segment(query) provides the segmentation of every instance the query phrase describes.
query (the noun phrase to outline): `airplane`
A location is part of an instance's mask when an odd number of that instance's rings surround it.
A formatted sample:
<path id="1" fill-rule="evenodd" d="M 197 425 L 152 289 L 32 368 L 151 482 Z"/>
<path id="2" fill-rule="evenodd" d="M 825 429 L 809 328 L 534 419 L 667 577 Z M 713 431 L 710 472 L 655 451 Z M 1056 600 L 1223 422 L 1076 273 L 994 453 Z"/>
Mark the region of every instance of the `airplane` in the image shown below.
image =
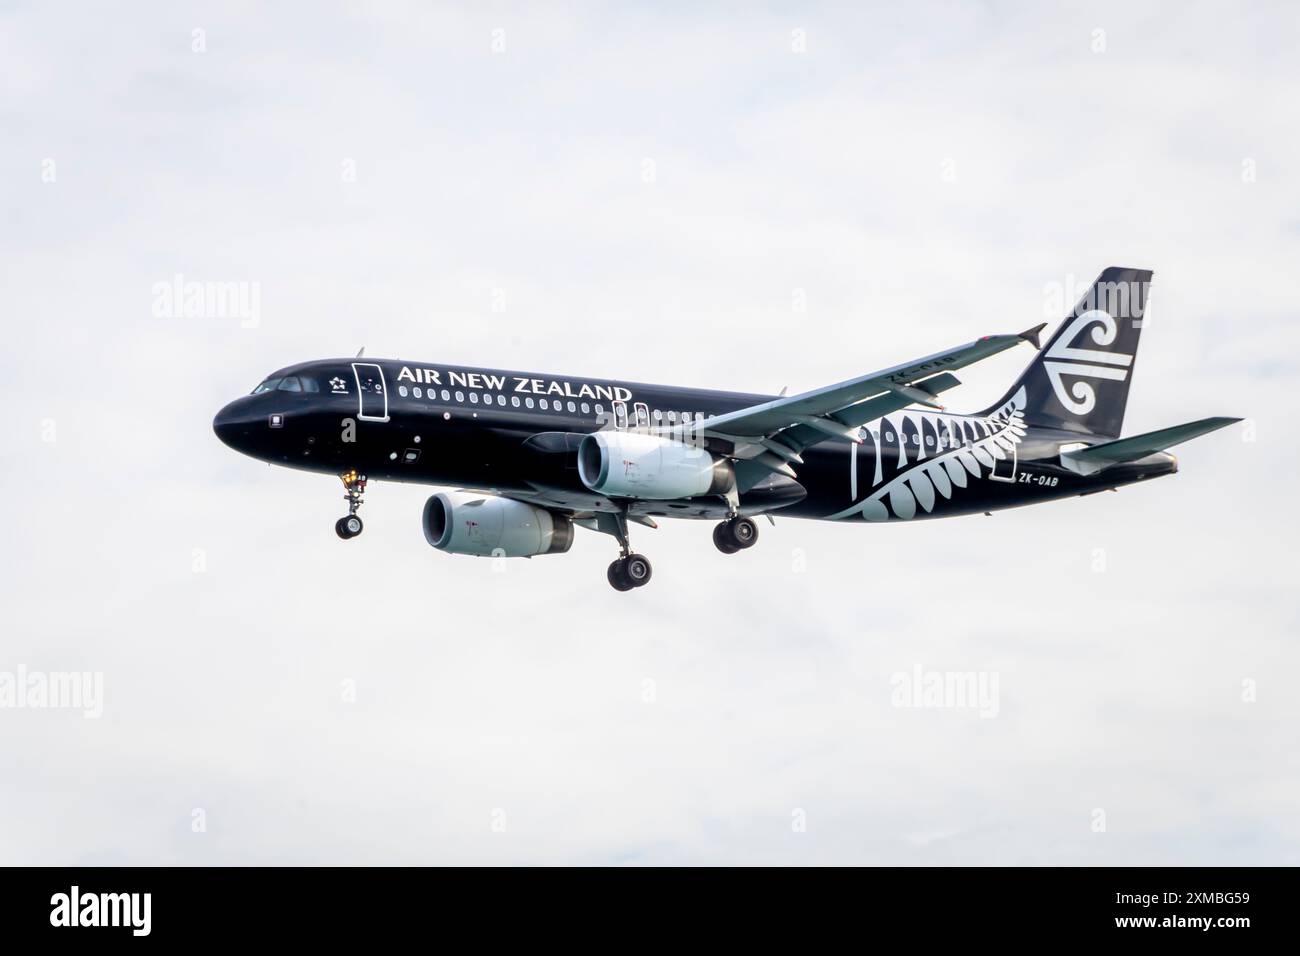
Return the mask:
<path id="1" fill-rule="evenodd" d="M 362 533 L 359 509 L 369 480 L 413 482 L 453 488 L 428 497 L 420 522 L 428 544 L 450 554 L 525 558 L 569 551 L 576 526 L 611 535 L 620 548 L 606 579 L 619 592 L 643 586 L 652 578 L 651 562 L 630 547 L 629 524 L 657 527 L 657 517 L 714 520 L 713 543 L 725 555 L 753 547 L 758 537 L 757 515 L 873 523 L 977 514 L 1109 490 L 1177 472 L 1177 461 L 1167 448 L 1241 420 L 1217 416 L 1126 438 L 1119 437 L 1153 272 L 1111 266 L 1103 271 L 1044 347 L 1038 338 L 1046 323 L 1018 334 L 991 335 L 923 358 L 799 394 L 774 396 L 393 360 L 356 358 L 310 361 L 280 369 L 217 413 L 213 430 L 225 445 L 261 461 L 340 477 L 349 509 L 334 528 L 345 541 Z M 960 383 L 953 372 L 1027 341 L 1038 352 L 1000 401 L 977 413 L 951 414 L 937 398 Z"/>

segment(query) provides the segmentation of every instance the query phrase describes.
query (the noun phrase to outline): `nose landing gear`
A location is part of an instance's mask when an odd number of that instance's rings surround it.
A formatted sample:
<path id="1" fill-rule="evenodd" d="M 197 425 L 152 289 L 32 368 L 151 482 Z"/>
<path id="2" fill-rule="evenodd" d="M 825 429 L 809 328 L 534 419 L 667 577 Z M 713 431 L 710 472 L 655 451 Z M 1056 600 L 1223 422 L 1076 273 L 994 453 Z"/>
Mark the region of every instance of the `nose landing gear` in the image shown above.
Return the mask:
<path id="1" fill-rule="evenodd" d="M 363 531 L 363 522 L 357 513 L 363 501 L 363 495 L 367 480 L 365 476 L 360 474 L 354 469 L 340 476 L 345 488 L 345 499 L 349 504 L 349 514 L 336 522 L 335 529 L 339 537 L 345 540 L 355 537 Z"/>
<path id="2" fill-rule="evenodd" d="M 713 540 L 717 549 L 725 554 L 731 554 L 753 546 L 757 542 L 758 530 L 756 523 L 751 518 L 740 516 L 733 516 L 714 527 Z"/>

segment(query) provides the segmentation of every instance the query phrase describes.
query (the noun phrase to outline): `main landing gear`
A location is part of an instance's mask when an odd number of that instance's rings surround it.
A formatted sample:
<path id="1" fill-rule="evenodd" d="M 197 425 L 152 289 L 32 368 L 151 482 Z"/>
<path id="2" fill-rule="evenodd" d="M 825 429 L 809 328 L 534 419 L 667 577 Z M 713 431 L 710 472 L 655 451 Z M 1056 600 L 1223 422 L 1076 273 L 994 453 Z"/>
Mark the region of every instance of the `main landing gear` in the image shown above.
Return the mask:
<path id="1" fill-rule="evenodd" d="M 628 591 L 634 588 L 643 586 L 648 583 L 652 575 L 652 566 L 645 556 L 631 551 L 627 529 L 627 518 L 625 513 L 612 514 L 604 513 L 597 515 L 597 529 L 615 537 L 620 547 L 620 557 L 611 563 L 607 571 L 607 578 L 611 586 L 620 591 Z"/>
<path id="2" fill-rule="evenodd" d="M 606 575 L 610 585 L 619 591 L 628 591 L 647 584 L 652 574 L 651 564 L 646 557 L 631 550 L 627 530 L 628 517 L 625 513 L 598 513 L 595 517 L 597 530 L 615 537 L 620 547 L 619 558 L 609 565 Z M 757 542 L 758 530 L 756 523 L 750 518 L 734 513 L 714 528 L 713 537 L 716 547 L 726 555 L 752 547 Z M 643 523 L 651 523 L 646 519 L 636 518 Z"/>
<path id="3" fill-rule="evenodd" d="M 727 555 L 751 547 L 756 543 L 758 535 L 757 525 L 752 519 L 742 516 L 732 516 L 715 527 L 713 534 L 713 541 L 718 550 Z"/>
<path id="4" fill-rule="evenodd" d="M 367 480 L 365 476 L 360 474 L 354 469 L 340 476 L 345 488 L 345 499 L 349 504 L 349 514 L 336 522 L 335 529 L 339 537 L 345 540 L 355 537 L 361 533 L 363 529 L 362 521 L 357 513 L 363 501 L 363 495 Z"/>

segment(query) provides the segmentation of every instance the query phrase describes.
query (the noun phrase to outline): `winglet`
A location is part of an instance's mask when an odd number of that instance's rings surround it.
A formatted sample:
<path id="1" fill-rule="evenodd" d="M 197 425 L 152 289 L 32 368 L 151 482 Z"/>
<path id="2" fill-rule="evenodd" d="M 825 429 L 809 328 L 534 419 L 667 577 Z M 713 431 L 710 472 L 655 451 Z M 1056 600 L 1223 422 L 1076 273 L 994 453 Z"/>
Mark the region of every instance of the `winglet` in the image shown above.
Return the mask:
<path id="1" fill-rule="evenodd" d="M 1029 342 L 1039 351 L 1042 347 L 1040 337 L 1041 331 L 1046 327 L 1048 323 L 1044 322 L 1032 328 L 1019 333 L 1019 338 Z"/>

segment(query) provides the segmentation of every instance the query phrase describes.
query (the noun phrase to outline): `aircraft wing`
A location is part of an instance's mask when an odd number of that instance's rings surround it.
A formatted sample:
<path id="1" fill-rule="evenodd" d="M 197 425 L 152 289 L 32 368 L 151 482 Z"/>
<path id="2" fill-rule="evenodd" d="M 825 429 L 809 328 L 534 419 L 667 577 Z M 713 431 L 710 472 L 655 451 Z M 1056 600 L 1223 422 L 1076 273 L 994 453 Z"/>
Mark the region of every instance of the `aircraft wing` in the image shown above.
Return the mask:
<path id="1" fill-rule="evenodd" d="M 921 359 L 792 396 L 787 396 L 692 423 L 683 430 L 663 429 L 690 439 L 702 439 L 729 457 L 754 461 L 773 471 L 795 477 L 791 464 L 801 464 L 800 451 L 829 437 L 860 443 L 859 428 L 867 422 L 915 403 L 941 408 L 935 399 L 938 394 L 961 383 L 952 372 L 1027 341 L 1038 347 L 1037 336 L 1046 323 L 1019 334 L 989 336 Z"/>

